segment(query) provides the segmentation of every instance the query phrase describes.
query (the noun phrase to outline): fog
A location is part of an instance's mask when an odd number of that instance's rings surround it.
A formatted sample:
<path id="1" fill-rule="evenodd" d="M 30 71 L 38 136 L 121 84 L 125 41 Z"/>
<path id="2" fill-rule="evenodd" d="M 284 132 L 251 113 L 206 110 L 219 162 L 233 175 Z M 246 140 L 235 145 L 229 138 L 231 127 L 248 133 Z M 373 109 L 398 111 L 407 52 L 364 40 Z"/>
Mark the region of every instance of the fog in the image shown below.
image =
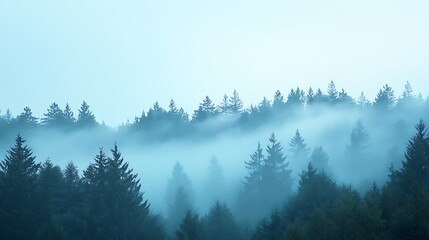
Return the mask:
<path id="1" fill-rule="evenodd" d="M 203 216 L 208 212 L 215 200 L 219 200 L 231 207 L 233 212 L 238 203 L 238 196 L 243 187 L 245 177 L 248 173 L 244 163 L 249 161 L 259 142 L 265 153 L 269 138 L 272 132 L 281 143 L 288 163 L 287 169 L 292 170 L 292 189 L 296 192 L 301 172 L 308 167 L 309 160 L 299 161 L 292 157 L 289 144 L 298 129 L 310 152 L 320 145 L 330 158 L 324 170 L 339 184 L 350 184 L 362 193 L 369 189 L 373 183 L 381 186 L 387 181 L 390 166 L 396 169 L 400 167 L 407 142 L 414 131 L 414 126 L 419 120 L 427 116 L 427 106 L 422 101 L 409 106 L 405 109 L 399 108 L 386 112 L 375 110 L 371 107 L 363 109 L 356 106 L 330 106 L 326 105 L 308 106 L 290 111 L 277 112 L 259 124 L 251 124 L 251 127 L 243 127 L 238 123 L 240 119 L 235 116 L 219 116 L 200 123 L 195 123 L 195 127 L 188 130 L 194 132 L 182 136 L 160 139 L 152 132 L 125 130 L 126 125 L 115 129 L 104 126 L 88 129 L 65 131 L 41 128 L 34 130 L 26 130 L 21 133 L 33 151 L 39 163 L 49 159 L 63 169 L 71 161 L 78 166 L 80 176 L 102 148 L 108 154 L 113 145 L 117 144 L 125 160 L 140 178 L 144 197 L 151 203 L 151 211 L 166 216 L 168 207 L 166 196 L 168 182 L 171 178 L 174 165 L 179 162 L 192 183 L 192 208 Z M 369 137 L 368 159 L 352 159 L 345 153 L 351 141 L 351 133 L 360 120 Z M 216 190 L 210 187 L 209 168 L 214 157 L 221 168 L 221 189 Z M 14 136 L 19 130 L 1 139 L 1 152 L 6 154 L 6 149 L 13 145 Z M 217 196 L 209 195 L 210 191 L 216 191 Z"/>

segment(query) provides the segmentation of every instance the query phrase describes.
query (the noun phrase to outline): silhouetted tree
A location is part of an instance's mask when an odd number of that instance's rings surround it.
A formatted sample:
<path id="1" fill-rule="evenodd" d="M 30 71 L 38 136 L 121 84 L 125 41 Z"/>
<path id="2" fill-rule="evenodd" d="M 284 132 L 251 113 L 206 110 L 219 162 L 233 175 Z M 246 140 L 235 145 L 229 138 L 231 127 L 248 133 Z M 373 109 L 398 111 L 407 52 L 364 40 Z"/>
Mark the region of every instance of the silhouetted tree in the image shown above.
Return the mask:
<path id="1" fill-rule="evenodd" d="M 68 103 L 67 103 L 63 111 L 64 119 L 64 124 L 69 127 L 73 127 L 76 121 L 74 114 L 71 109 Z"/>
<path id="2" fill-rule="evenodd" d="M 284 97 L 280 91 L 278 90 L 277 90 L 274 95 L 273 105 L 273 109 L 277 110 L 275 111 L 280 111 L 284 110 L 286 105 Z"/>
<path id="3" fill-rule="evenodd" d="M 192 210 L 193 206 L 193 199 L 192 184 L 185 172 L 184 173 L 183 167 L 178 161 L 174 167 L 172 173 L 172 177 L 169 179 L 167 189 L 166 195 L 167 205 L 167 230 L 173 233 L 177 230 L 177 228 L 186 214 L 188 210 Z"/>
<path id="4" fill-rule="evenodd" d="M 49 126 L 58 127 L 62 126 L 65 122 L 65 116 L 63 112 L 58 105 L 54 101 L 47 110 L 47 111 L 48 112 L 43 115 L 46 117 L 42 118 L 42 124 L 45 125 Z"/>
<path id="5" fill-rule="evenodd" d="M 222 99 L 222 101 L 219 105 L 218 107 L 219 111 L 221 114 L 226 115 L 230 113 L 231 111 L 229 103 L 229 99 L 227 95 L 225 94 Z"/>
<path id="6" fill-rule="evenodd" d="M 37 118 L 33 116 L 31 109 L 29 107 L 25 107 L 23 112 L 19 114 L 16 118 L 16 121 L 20 127 L 26 127 L 30 128 L 35 127 L 38 123 Z"/>
<path id="7" fill-rule="evenodd" d="M 77 125 L 80 127 L 92 127 L 97 125 L 94 114 L 90 111 L 89 106 L 85 101 L 84 101 L 80 107 L 77 121 Z"/>
<path id="8" fill-rule="evenodd" d="M 365 109 L 372 105 L 371 104 L 369 100 L 368 100 L 363 92 L 362 91 L 358 99 L 357 104 L 358 105 L 360 109 Z"/>
<path id="9" fill-rule="evenodd" d="M 201 240 L 206 239 L 205 237 L 204 226 L 202 221 L 197 214 L 192 213 L 192 211 L 188 210 L 183 220 L 180 225 L 179 229 L 176 232 L 176 239 L 179 240 Z"/>
<path id="10" fill-rule="evenodd" d="M 213 156 L 210 161 L 210 165 L 209 165 L 207 177 L 206 188 L 207 191 L 205 195 L 211 204 L 212 204 L 217 200 L 225 200 L 225 193 L 226 195 L 225 188 L 225 180 L 223 174 L 223 169 L 221 165 L 219 163 L 216 157 L 217 156 Z"/>
<path id="11" fill-rule="evenodd" d="M 205 221 L 206 239 L 209 240 L 238 240 L 242 238 L 240 229 L 233 216 L 226 204 L 221 204 L 220 202 L 216 202 L 213 206 L 208 214 L 205 218 L 204 223 Z"/>
<path id="12" fill-rule="evenodd" d="M 0 164 L 0 239 L 34 239 L 38 228 L 38 210 L 40 206 L 33 201 L 37 184 L 37 173 L 40 166 L 36 162 L 31 149 L 25 145 L 25 141 L 19 134 L 15 141 L 15 145 L 8 152 L 5 158 Z"/>
<path id="13" fill-rule="evenodd" d="M 101 148 L 94 162 L 84 172 L 84 183 L 86 187 L 86 194 L 88 199 L 89 217 L 88 221 L 89 227 L 88 237 L 92 239 L 140 239 L 149 234 L 151 230 L 146 228 L 145 224 L 151 224 L 147 221 L 149 218 L 149 205 L 146 200 L 143 200 L 143 196 L 140 190 L 140 183 L 137 174 L 134 174 L 132 169 L 129 169 L 128 163 L 125 163 L 116 145 L 111 149 L 112 157 L 107 158 Z"/>
<path id="14" fill-rule="evenodd" d="M 320 145 L 319 147 L 314 148 L 312 153 L 310 157 L 310 161 L 313 166 L 320 171 L 325 171 L 325 172 L 329 171 L 329 165 L 328 167 L 329 158 L 327 154 Z"/>
<path id="15" fill-rule="evenodd" d="M 391 87 L 386 84 L 383 87 L 378 93 L 373 104 L 376 109 L 385 111 L 389 110 L 393 108 L 395 103 L 395 97 L 394 92 Z"/>
<path id="16" fill-rule="evenodd" d="M 286 156 L 284 156 L 283 149 L 280 142 L 279 143 L 273 133 L 269 139 L 270 144 L 268 145 L 266 150 L 267 154 L 264 160 L 262 171 L 262 184 L 263 194 L 265 201 L 264 207 L 271 208 L 278 207 L 287 198 L 290 193 L 291 189 L 291 170 L 287 169 L 289 164 L 286 160 Z"/>
<path id="17" fill-rule="evenodd" d="M 300 168 L 305 168 L 306 165 L 308 165 L 310 148 L 309 150 L 305 142 L 298 129 L 297 129 L 294 136 L 291 140 L 289 144 L 289 150 L 291 154 L 291 158 L 293 162 L 294 165 Z"/>
<path id="18" fill-rule="evenodd" d="M 332 103 L 337 103 L 338 97 L 338 90 L 337 92 L 336 87 L 333 81 L 331 80 L 328 86 L 328 88 L 327 95 L 330 102 L 330 103 L 334 104 Z"/>
<path id="19" fill-rule="evenodd" d="M 238 114 L 242 112 L 243 108 L 243 103 L 239 96 L 237 91 L 234 88 L 233 94 L 229 99 L 229 104 L 230 110 L 232 114 Z"/>
<path id="20" fill-rule="evenodd" d="M 194 116 L 193 114 L 192 120 L 196 122 L 201 122 L 209 119 L 212 118 L 217 115 L 216 107 L 215 106 L 211 99 L 207 96 L 206 96 L 202 103 L 201 102 L 197 110 L 194 111 Z"/>
<path id="21" fill-rule="evenodd" d="M 296 90 L 291 89 L 291 90 L 287 98 L 286 105 L 288 107 L 292 109 L 296 109 L 300 108 L 304 106 L 305 99 L 305 95 L 304 91 L 300 90 L 299 86 L 298 88 L 297 86 Z"/>

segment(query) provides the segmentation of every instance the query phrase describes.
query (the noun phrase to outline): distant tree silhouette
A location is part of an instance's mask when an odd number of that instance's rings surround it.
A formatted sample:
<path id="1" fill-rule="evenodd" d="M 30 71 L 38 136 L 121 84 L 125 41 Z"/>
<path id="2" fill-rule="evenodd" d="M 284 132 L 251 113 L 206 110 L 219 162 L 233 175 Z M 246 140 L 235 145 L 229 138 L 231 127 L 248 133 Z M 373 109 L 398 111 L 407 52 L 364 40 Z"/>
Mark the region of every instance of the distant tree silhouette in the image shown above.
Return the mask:
<path id="1" fill-rule="evenodd" d="M 64 118 L 64 122 L 67 127 L 73 127 L 76 121 L 76 117 L 75 119 L 74 114 L 70 107 L 68 103 L 67 103 L 63 111 Z"/>
<path id="2" fill-rule="evenodd" d="M 298 129 L 297 129 L 294 136 L 290 141 L 289 146 L 290 158 L 293 164 L 298 167 L 302 169 L 304 169 L 306 165 L 308 165 L 310 149 L 308 147 Z"/>
<path id="3" fill-rule="evenodd" d="M 242 112 L 243 110 L 243 103 L 239 96 L 238 92 L 234 89 L 232 96 L 230 96 L 229 101 L 229 107 L 232 114 L 238 114 Z"/>
<path id="4" fill-rule="evenodd" d="M 386 84 L 383 87 L 378 93 L 376 97 L 373 105 L 377 110 L 381 110 L 385 111 L 390 110 L 394 107 L 395 101 L 395 97 L 394 92 L 391 87 Z"/>
<path id="5" fill-rule="evenodd" d="M 229 99 L 227 95 L 225 94 L 223 97 L 221 102 L 218 107 L 218 110 L 221 114 L 226 115 L 230 113 L 231 113 L 231 108 L 229 104 Z"/>
<path id="6" fill-rule="evenodd" d="M 188 210 L 193 210 L 193 198 L 192 184 L 190 180 L 184 171 L 182 166 L 178 161 L 174 167 L 172 173 L 172 177 L 169 179 L 167 189 L 166 195 L 167 205 L 167 230 L 173 233 L 176 231 L 183 218 L 184 218 Z"/>
<path id="7" fill-rule="evenodd" d="M 333 81 L 331 80 L 328 86 L 327 95 L 330 103 L 333 104 L 337 103 L 339 95 L 339 94 Z"/>
<path id="8" fill-rule="evenodd" d="M 36 125 L 37 127 L 38 122 L 37 118 L 33 116 L 31 109 L 29 107 L 25 107 L 22 113 L 19 114 L 16 118 L 16 122 L 17 122 L 19 127 L 21 127 L 34 128 Z"/>
<path id="9" fill-rule="evenodd" d="M 216 107 L 215 106 L 211 99 L 207 96 L 206 96 L 202 103 L 201 102 L 197 110 L 195 110 L 192 119 L 195 122 L 202 122 L 211 118 L 212 118 L 217 115 Z"/>
<path id="10" fill-rule="evenodd" d="M 90 111 L 89 106 L 85 101 L 84 101 L 80 107 L 77 121 L 77 125 L 80 127 L 92 127 L 97 125 L 94 114 Z"/>
<path id="11" fill-rule="evenodd" d="M 328 172 L 329 170 L 329 165 L 328 167 L 329 158 L 327 154 L 320 145 L 319 147 L 314 148 L 312 152 L 310 157 L 310 161 L 312 165 L 313 166 L 320 171 L 323 171 Z"/>
<path id="12" fill-rule="evenodd" d="M 64 125 L 65 121 L 65 116 L 63 112 L 58 105 L 54 101 L 47 110 L 47 113 L 44 114 L 45 117 L 41 118 L 43 126 L 44 125 L 48 125 L 54 127 L 59 127 Z"/>
<path id="13" fill-rule="evenodd" d="M 277 90 L 274 95 L 273 105 L 273 109 L 277 111 L 281 111 L 284 110 L 286 105 L 284 97 L 280 91 L 278 90 Z"/>
<path id="14" fill-rule="evenodd" d="M 242 235 L 238 225 L 231 212 L 225 204 L 221 204 L 220 202 L 216 202 L 213 206 L 208 214 L 204 220 L 205 224 L 206 238 L 208 240 L 238 240 L 242 238 Z"/>
<path id="15" fill-rule="evenodd" d="M 183 220 L 180 225 L 179 229 L 176 232 L 176 239 L 179 240 L 202 240 L 206 239 L 205 236 L 204 226 L 202 221 L 197 214 L 192 213 L 192 211 L 188 210 Z"/>

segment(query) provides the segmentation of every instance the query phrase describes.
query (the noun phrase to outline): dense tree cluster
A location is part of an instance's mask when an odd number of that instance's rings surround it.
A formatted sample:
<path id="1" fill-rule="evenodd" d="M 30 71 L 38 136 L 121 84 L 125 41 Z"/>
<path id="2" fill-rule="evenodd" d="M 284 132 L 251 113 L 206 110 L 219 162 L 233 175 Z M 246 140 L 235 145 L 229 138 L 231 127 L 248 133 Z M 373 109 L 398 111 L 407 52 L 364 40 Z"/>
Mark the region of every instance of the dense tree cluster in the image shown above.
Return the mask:
<path id="1" fill-rule="evenodd" d="M 403 160 L 396 166 L 386 170 L 387 182 L 360 182 L 362 175 L 371 171 L 370 166 L 378 161 L 379 155 L 374 154 L 373 140 L 377 133 L 366 129 L 366 121 L 358 116 L 348 136 L 347 145 L 339 156 L 342 172 L 334 171 L 329 153 L 320 145 L 311 146 L 305 140 L 309 129 L 296 130 L 290 140 L 284 146 L 273 132 L 266 143 L 258 143 L 255 150 L 242 165 L 247 171 L 233 201 L 227 201 L 222 166 L 215 156 L 211 158 L 205 185 L 208 212 L 202 212 L 196 205 L 194 188 L 180 161 L 175 164 L 168 180 L 165 197 L 166 211 L 162 214 L 155 214 L 148 200 L 144 197 L 138 176 L 123 158 L 116 144 L 107 155 L 102 148 L 87 168 L 80 173 L 75 165 L 71 162 L 62 169 L 50 160 L 39 162 L 20 134 L 0 164 L 0 239 L 429 239 L 429 134 L 423 119 L 417 124 L 414 136 L 409 140 L 404 158 L 391 153 L 391 164 Z M 429 109 L 429 103 L 413 93 L 410 84 L 406 84 L 403 94 L 397 98 L 387 84 L 380 90 L 374 102 L 370 102 L 363 93 L 356 102 L 343 89 L 339 91 L 331 80 L 326 93 L 310 88 L 306 94 L 301 88 L 292 89 L 286 97 L 277 90 L 272 101 L 265 98 L 257 105 L 246 109 L 235 89 L 231 96 L 225 95 L 218 106 L 207 95 L 191 117 L 171 99 L 168 110 L 163 109 L 157 102 L 133 122 L 122 126 L 116 134 L 143 133 L 154 141 L 172 137 L 205 136 L 235 127 L 249 129 L 269 121 L 278 121 L 313 109 L 316 113 L 327 108 L 352 109 L 356 112 L 363 112 L 375 117 L 372 121 L 382 124 L 384 119 L 394 114 Z M 68 103 L 63 109 L 54 102 L 41 119 L 34 117 L 30 108 L 26 107 L 23 112 L 15 117 L 8 111 L 0 117 L 0 128 L 5 138 L 18 132 L 32 136 L 33 131 L 49 131 L 56 129 L 63 132 L 103 130 L 103 125 L 98 123 L 88 104 L 83 101 L 76 118 Z M 355 185 L 341 182 L 341 175 L 346 175 Z M 212 121 L 217 121 L 209 128 L 203 127 Z M 398 121 L 399 126 L 406 124 Z"/>
<path id="2" fill-rule="evenodd" d="M 299 88 L 292 89 L 285 97 L 278 89 L 271 100 L 264 97 L 260 103 L 246 108 L 237 91 L 235 89 L 230 97 L 225 94 L 220 103 L 216 104 L 209 96 L 205 97 L 192 114 L 188 114 L 171 99 L 167 109 L 162 108 L 157 101 L 147 112 L 143 111 L 140 116 L 136 116 L 133 122 L 126 122 L 119 128 L 120 132 L 137 134 L 153 141 L 155 139 L 162 140 L 173 137 L 182 137 L 199 135 L 216 134 L 234 127 L 250 129 L 270 121 L 281 120 L 286 116 L 290 118 L 302 111 L 311 111 L 320 107 L 325 107 L 369 112 L 373 111 L 384 115 L 404 110 L 404 109 L 417 106 L 420 110 L 429 108 L 429 101 L 423 99 L 422 95 L 415 95 L 409 83 L 407 82 L 402 94 L 396 97 L 392 88 L 386 84 L 379 91 L 373 102 L 369 101 L 363 92 L 358 99 L 354 99 L 343 89 L 337 90 L 335 83 L 331 81 L 328 86 L 326 93 L 319 89 L 315 91 L 310 87 L 307 92 Z M 98 123 L 88 104 L 84 101 L 78 110 L 76 118 L 68 103 L 63 109 L 56 103 L 52 103 L 42 118 L 35 117 L 29 107 L 25 107 L 23 112 L 14 117 L 8 109 L 0 115 L 0 130 L 14 134 L 19 131 L 27 133 L 39 128 L 44 128 L 66 130 L 74 130 L 100 127 L 104 126 Z M 216 120 L 221 120 L 219 126 L 208 129 L 199 128 L 201 124 Z"/>
<path id="3" fill-rule="evenodd" d="M 16 139 L 15 146 L 11 148 L 5 158 L 0 164 L 0 239 L 160 239 L 164 238 L 163 227 L 159 217 L 149 211 L 150 204 L 143 198 L 138 177 L 123 159 L 116 145 L 111 151 L 112 157 L 107 157 L 102 149 L 85 171 L 83 176 L 79 176 L 77 169 L 71 162 L 63 171 L 48 160 L 42 164 L 36 163 L 31 149 L 25 145 L 25 140 L 20 135 Z"/>

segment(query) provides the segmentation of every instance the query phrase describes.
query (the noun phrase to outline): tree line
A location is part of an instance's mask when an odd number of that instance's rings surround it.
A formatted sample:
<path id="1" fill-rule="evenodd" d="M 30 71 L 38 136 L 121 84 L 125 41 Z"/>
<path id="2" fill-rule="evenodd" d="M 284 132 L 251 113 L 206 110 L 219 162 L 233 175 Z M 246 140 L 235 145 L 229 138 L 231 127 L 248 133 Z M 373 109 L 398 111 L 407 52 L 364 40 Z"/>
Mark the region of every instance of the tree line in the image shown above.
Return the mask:
<path id="1" fill-rule="evenodd" d="M 282 145 L 272 133 L 264 150 L 260 144 L 243 164 L 247 171 L 242 187 L 237 194 L 237 204 L 228 206 L 220 201 L 214 201 L 207 215 L 200 215 L 193 206 L 191 182 L 180 163 L 175 164 L 167 189 L 168 210 L 165 216 L 152 212 L 149 200 L 144 197 L 139 177 L 124 159 L 115 143 L 108 156 L 102 148 L 81 175 L 74 164 L 70 163 L 63 169 L 48 160 L 39 164 L 31 150 L 19 134 L 16 138 L 14 146 L 9 149 L 5 157 L 0 163 L 0 239 L 7 239 L 425 239 L 429 238 L 429 138 L 426 125 L 422 119 L 416 126 L 416 132 L 409 141 L 401 166 L 397 169 L 391 168 L 387 183 L 381 186 L 373 185 L 363 192 L 350 185 L 339 184 L 334 181 L 328 165 L 329 158 L 322 147 L 309 149 L 298 129 L 289 144 L 291 155 L 286 157 Z M 359 120 L 350 135 L 350 144 L 347 148 L 351 159 L 343 159 L 349 164 L 366 158 L 368 134 Z M 298 188 L 293 191 L 292 163 L 306 166 L 299 175 Z M 211 160 L 211 174 L 216 178 L 220 175 L 219 165 L 216 160 Z M 357 166 L 353 171 L 366 171 Z"/>
<path id="2" fill-rule="evenodd" d="M 210 131 L 206 130 L 203 134 L 216 134 L 234 127 L 244 128 L 248 130 L 265 123 L 278 119 L 291 118 L 300 111 L 311 111 L 320 107 L 324 107 L 357 111 L 371 111 L 383 114 L 390 112 L 401 112 L 412 106 L 418 106 L 425 109 L 429 108 L 429 102 L 423 98 L 421 94 L 417 95 L 413 92 L 411 85 L 407 82 L 401 95 L 397 98 L 392 88 L 386 84 L 379 91 L 373 101 L 368 100 L 363 91 L 358 99 L 354 99 L 343 89 L 337 90 L 335 83 L 331 80 L 325 93 L 320 89 L 314 90 L 310 87 L 306 92 L 299 88 L 293 89 L 286 95 L 276 90 L 272 100 L 265 98 L 258 104 L 245 108 L 242 100 L 235 89 L 230 96 L 224 95 L 220 104 L 215 104 L 209 96 L 205 97 L 192 114 L 185 112 L 183 108 L 178 107 L 172 98 L 167 109 L 162 108 L 157 101 L 147 112 L 144 111 L 131 122 L 123 123 L 118 129 L 125 134 L 135 134 L 149 136 L 150 140 L 157 139 L 163 140 L 172 137 L 195 136 L 202 136 L 200 125 L 206 123 L 219 120 L 222 124 L 218 127 Z M 14 134 L 18 131 L 23 132 L 30 132 L 35 129 L 46 128 L 72 131 L 82 129 L 107 127 L 97 121 L 88 104 L 84 101 L 78 110 L 76 117 L 68 104 L 63 109 L 56 103 L 51 104 L 42 118 L 35 117 L 28 106 L 19 114 L 14 117 L 8 109 L 0 115 L 0 130 Z"/>

